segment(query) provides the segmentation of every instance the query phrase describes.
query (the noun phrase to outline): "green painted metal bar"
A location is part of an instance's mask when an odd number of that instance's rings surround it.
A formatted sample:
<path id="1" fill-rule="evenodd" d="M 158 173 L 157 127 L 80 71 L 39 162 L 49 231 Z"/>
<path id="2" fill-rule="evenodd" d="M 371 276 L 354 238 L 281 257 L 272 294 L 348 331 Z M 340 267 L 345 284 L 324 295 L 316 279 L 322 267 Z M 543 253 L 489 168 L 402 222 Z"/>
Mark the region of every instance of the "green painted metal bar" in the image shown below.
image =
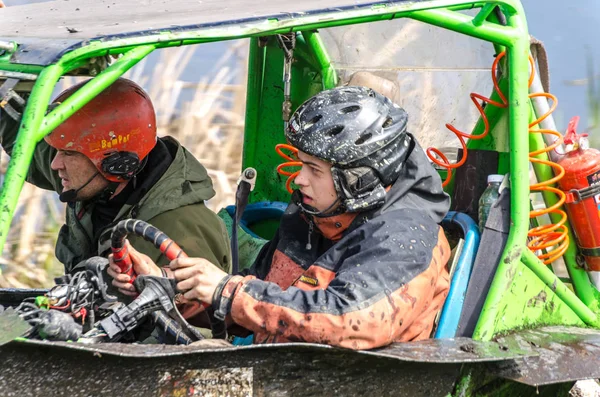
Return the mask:
<path id="1" fill-rule="evenodd" d="M 600 322 L 595 313 L 582 302 L 556 275 L 534 255 L 529 249 L 523 251 L 522 260 L 525 265 L 531 270 L 549 287 L 587 324 L 591 326 L 598 327 L 600 326 Z"/>
<path id="2" fill-rule="evenodd" d="M 490 15 L 494 10 L 496 6 L 495 4 L 486 4 L 477 15 L 473 18 L 472 23 L 476 26 L 481 26 L 487 20 Z"/>
<path id="3" fill-rule="evenodd" d="M 22 187 L 24 183 L 35 148 L 38 142 L 36 136 L 43 119 L 55 85 L 64 71 L 60 65 L 51 65 L 42 71 L 31 93 L 28 105 L 25 109 L 22 119 L 20 129 L 15 144 L 0 196 L 0 202 L 2 206 L 0 213 L 0 252 L 2 252 Z"/>
<path id="4" fill-rule="evenodd" d="M 522 9 L 508 16 L 507 21 L 509 26 L 513 27 L 516 39 L 508 45 L 508 60 L 510 81 L 508 98 L 511 109 L 509 113 L 511 208 L 511 228 L 506 245 L 475 330 L 473 335 L 473 339 L 490 339 L 494 336 L 495 319 L 499 314 L 498 309 L 511 279 L 516 275 L 521 257 L 526 249 L 525 245 L 529 221 L 529 193 L 528 128 L 529 112 L 528 87 L 529 65 L 528 61 L 529 49 L 529 42 L 526 23 Z"/>
<path id="5" fill-rule="evenodd" d="M 491 339 L 497 331 L 498 324 L 502 324 L 501 308 L 507 308 L 508 302 L 503 301 L 506 296 L 506 289 L 510 287 L 519 270 L 522 255 L 527 249 L 525 245 L 529 222 L 528 198 L 529 194 L 528 131 L 529 104 L 527 87 L 529 71 L 528 61 L 529 45 L 526 23 L 523 14 L 523 10 L 519 9 L 507 14 L 509 26 L 505 29 L 513 29 L 512 35 L 496 42 L 507 46 L 509 55 L 507 64 L 510 75 L 508 94 L 510 110 L 509 116 L 509 130 L 510 144 L 509 153 L 512 191 L 511 198 L 511 222 L 513 226 L 510 232 L 507 244 L 499 264 L 473 337 L 477 339 Z M 441 10 L 435 10 L 418 13 L 419 18 L 425 22 L 444 27 L 444 18 L 449 18 L 451 13 Z M 590 315 L 590 310 L 572 293 L 564 303 L 571 311 L 574 306 L 578 313 L 572 312 L 577 316 L 582 315 L 590 323 L 594 321 Z M 478 29 L 473 29 L 461 15 L 449 28 L 477 37 Z M 538 277 L 542 283 L 549 274 L 545 273 Z M 493 35 L 487 34 L 483 39 L 494 39 Z M 441 18 L 437 21 L 433 19 L 436 15 Z"/>
<path id="6" fill-rule="evenodd" d="M 313 53 L 314 56 L 320 66 L 323 83 L 323 89 L 329 89 L 337 86 L 338 80 L 337 74 L 325 46 L 319 33 L 314 31 L 303 31 L 302 34 Z"/>
<path id="7" fill-rule="evenodd" d="M 519 2 L 515 0 L 483 0 L 475 2 L 446 0 L 389 4 L 384 7 L 336 12 L 335 19 L 324 19 L 322 15 L 314 16 L 308 15 L 303 17 L 280 21 L 276 20 L 265 21 L 259 26 L 252 24 L 241 26 L 217 26 L 194 31 L 164 32 L 147 36 L 139 36 L 123 38 L 107 41 L 93 40 L 87 45 L 69 52 L 61 58 L 61 64 L 66 65 L 72 60 L 123 53 L 134 47 L 142 45 L 153 44 L 158 48 L 162 48 L 193 44 L 237 39 L 316 29 L 379 21 L 402 17 L 412 17 L 412 13 L 428 8 L 437 7 L 446 7 L 452 10 L 462 10 L 482 7 L 489 4 L 499 5 L 509 9 L 515 9 Z M 13 64 L 6 62 L 0 62 L 0 69 L 28 72 L 35 72 L 28 67 L 36 68 L 38 74 L 41 70 L 41 66 Z"/>
<path id="8" fill-rule="evenodd" d="M 519 35 L 515 30 L 509 27 L 483 21 L 479 26 L 475 25 L 472 17 L 455 11 L 451 11 L 443 9 L 433 9 L 431 10 L 415 11 L 410 13 L 409 17 L 423 22 L 442 27 L 484 40 L 508 46 L 518 39 Z"/>
<path id="9" fill-rule="evenodd" d="M 148 45 L 139 47 L 129 51 L 72 95 L 48 115 L 44 119 L 41 128 L 37 131 L 36 140 L 39 141 L 69 117 L 77 111 L 116 80 L 127 71 L 155 49 L 155 45 Z"/>
<path id="10" fill-rule="evenodd" d="M 40 74 L 44 68 L 44 67 L 36 65 L 19 64 L 15 64 L 4 62 L 0 62 L 0 70 L 16 72 L 36 74 Z"/>
<path id="11" fill-rule="evenodd" d="M 577 264 L 576 259 L 577 251 L 572 230 L 568 222 L 564 225 L 568 226 L 570 243 L 569 247 L 563 256 L 567 269 L 577 295 L 588 307 L 597 308 L 600 295 L 591 283 L 585 270 Z M 538 163 L 533 163 L 533 167 L 538 181 L 544 181 L 552 179 L 554 175 L 552 168 Z M 530 151 L 536 151 L 545 147 L 545 143 L 541 133 L 531 133 L 529 139 Z M 543 192 L 543 196 L 546 206 L 550 207 L 554 205 L 558 202 L 558 197 L 554 194 L 550 192 Z M 551 213 L 550 218 L 553 223 L 559 222 L 561 218 L 559 214 Z M 548 160 L 548 155 L 538 155 L 537 158 Z M 534 114 L 533 107 L 530 114 Z"/>
<path id="12" fill-rule="evenodd" d="M 301 33 L 296 36 L 296 45 L 294 51 L 294 59 L 301 59 L 305 62 L 314 70 L 320 70 L 321 66 L 315 58 L 313 51 L 309 47 L 309 46 Z"/>
<path id="13" fill-rule="evenodd" d="M 489 105 L 485 107 L 484 112 L 488 119 L 490 132 L 487 137 L 477 140 L 470 139 L 467 145 L 468 149 L 477 149 L 501 151 L 501 149 L 506 150 L 505 146 L 499 144 L 505 142 L 498 142 L 492 133 L 499 121 L 508 110 L 494 105 Z M 508 92 L 509 81 L 504 72 L 498 81 L 498 85 L 499 89 L 503 94 Z M 479 118 L 472 132 L 474 136 L 481 135 L 485 130 L 485 125 L 482 118 Z M 493 23 L 500 23 L 495 13 L 493 13 L 494 6 L 491 6 L 489 12 L 485 13 L 487 20 Z M 496 89 L 492 87 L 492 92 L 489 98 L 495 102 L 501 103 L 502 101 Z M 499 54 L 506 50 L 506 47 L 495 43 L 493 43 L 495 54 Z M 500 69 L 507 63 L 502 61 L 498 66 Z M 491 71 L 490 78 L 491 80 Z"/>
<path id="14" fill-rule="evenodd" d="M 245 128 L 245 136 L 256 134 L 258 127 L 259 111 L 262 101 L 262 89 L 264 68 L 265 48 L 260 48 L 258 38 L 252 38 L 250 41 L 248 64 L 248 74 L 246 100 Z M 245 140 L 243 150 L 242 168 L 245 168 L 255 163 L 256 151 L 256 144 L 255 140 Z"/>

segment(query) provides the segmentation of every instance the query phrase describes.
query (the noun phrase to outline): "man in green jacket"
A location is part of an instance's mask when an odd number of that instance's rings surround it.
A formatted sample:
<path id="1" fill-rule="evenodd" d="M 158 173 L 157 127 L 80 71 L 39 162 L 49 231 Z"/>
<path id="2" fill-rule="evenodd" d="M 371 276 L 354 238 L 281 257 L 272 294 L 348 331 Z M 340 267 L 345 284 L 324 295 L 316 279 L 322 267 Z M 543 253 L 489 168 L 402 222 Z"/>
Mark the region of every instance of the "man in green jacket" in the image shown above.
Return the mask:
<path id="1" fill-rule="evenodd" d="M 112 227 L 120 220 L 130 218 L 143 220 L 155 226 L 177 242 L 189 255 L 203 257 L 226 271 L 230 272 L 230 249 L 226 230 L 220 218 L 206 207 L 204 201 L 213 197 L 215 193 L 206 170 L 192 155 L 173 138 L 157 138 L 155 113 L 149 96 L 134 82 L 120 78 L 58 127 L 37 145 L 26 181 L 41 188 L 58 191 L 60 200 L 67 203 L 66 224 L 61 228 L 56 247 L 56 257 L 64 264 L 66 273 L 74 273 L 79 269 L 78 264 L 93 256 L 107 256 L 110 250 L 110 236 Z M 11 155 L 18 129 L 17 123 L 5 114 L 0 116 L 0 142 L 7 153 Z M 150 243 L 132 236 L 130 240 L 133 245 L 159 263 L 168 264 L 167 259 Z M 54 102 L 62 102 L 85 83 L 81 83 L 63 92 Z"/>

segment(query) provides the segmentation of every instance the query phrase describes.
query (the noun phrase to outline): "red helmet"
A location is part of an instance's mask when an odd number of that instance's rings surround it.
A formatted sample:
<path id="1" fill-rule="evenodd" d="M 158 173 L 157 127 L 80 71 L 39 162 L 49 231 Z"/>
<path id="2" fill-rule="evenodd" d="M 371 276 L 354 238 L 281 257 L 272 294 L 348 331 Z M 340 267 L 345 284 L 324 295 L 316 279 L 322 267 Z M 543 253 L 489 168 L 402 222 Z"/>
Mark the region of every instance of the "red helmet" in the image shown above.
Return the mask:
<path id="1" fill-rule="evenodd" d="M 121 182 L 130 178 L 135 174 L 143 160 L 156 144 L 156 118 L 152 102 L 144 90 L 132 81 L 120 78 L 89 102 L 50 133 L 45 139 L 49 145 L 59 150 L 75 151 L 83 154 L 91 160 L 102 175 L 109 181 Z M 62 102 L 84 85 L 87 81 L 69 88 L 58 96 L 54 102 Z"/>

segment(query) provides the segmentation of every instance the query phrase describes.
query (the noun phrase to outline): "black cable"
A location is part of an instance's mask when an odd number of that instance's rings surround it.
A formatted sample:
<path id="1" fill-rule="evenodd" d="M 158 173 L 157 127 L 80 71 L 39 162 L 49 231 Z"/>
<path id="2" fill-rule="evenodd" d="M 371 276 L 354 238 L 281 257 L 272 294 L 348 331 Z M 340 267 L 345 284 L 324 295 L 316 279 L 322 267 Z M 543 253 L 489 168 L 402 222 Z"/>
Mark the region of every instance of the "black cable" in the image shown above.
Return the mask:
<path id="1" fill-rule="evenodd" d="M 241 181 L 238 186 L 236 192 L 236 196 L 235 209 L 233 218 L 231 242 L 232 256 L 232 274 L 236 276 L 239 272 L 239 256 L 238 239 L 237 235 L 238 227 L 242 217 L 248 201 L 248 197 L 251 190 L 251 184 L 245 181 Z"/>

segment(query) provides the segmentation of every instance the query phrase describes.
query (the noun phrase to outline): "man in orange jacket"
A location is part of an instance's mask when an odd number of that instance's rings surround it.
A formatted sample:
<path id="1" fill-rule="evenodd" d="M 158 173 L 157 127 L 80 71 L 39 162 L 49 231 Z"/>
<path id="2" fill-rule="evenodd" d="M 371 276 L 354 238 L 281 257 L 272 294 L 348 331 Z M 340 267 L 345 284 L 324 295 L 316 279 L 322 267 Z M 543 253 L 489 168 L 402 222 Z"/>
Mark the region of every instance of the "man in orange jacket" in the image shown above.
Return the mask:
<path id="1" fill-rule="evenodd" d="M 294 194 L 274 239 L 263 248 L 251 269 L 239 275 L 228 275 L 206 260 L 199 258 L 182 258 L 171 262 L 167 273 L 178 281 L 177 286 L 187 300 L 197 300 L 212 305 L 217 317 L 230 320 L 254 333 L 254 343 L 270 343 L 296 341 L 330 344 L 355 349 L 369 349 L 400 341 L 420 340 L 430 337 L 436 313 L 441 309 L 449 288 L 449 277 L 446 266 L 450 253 L 450 247 L 439 224 L 449 207 L 449 197 L 443 192 L 440 179 L 413 136 L 406 131 L 407 113 L 387 98 L 364 87 L 341 87 L 319 93 L 299 107 L 291 119 L 286 134 L 288 141 L 298 149 L 303 166 L 295 181 L 299 188 Z M 161 275 L 160 269 L 147 258 L 133 252 L 136 273 Z M 114 285 L 129 292 L 133 290 L 127 275 L 119 274 L 113 263 L 110 272 Z"/>

